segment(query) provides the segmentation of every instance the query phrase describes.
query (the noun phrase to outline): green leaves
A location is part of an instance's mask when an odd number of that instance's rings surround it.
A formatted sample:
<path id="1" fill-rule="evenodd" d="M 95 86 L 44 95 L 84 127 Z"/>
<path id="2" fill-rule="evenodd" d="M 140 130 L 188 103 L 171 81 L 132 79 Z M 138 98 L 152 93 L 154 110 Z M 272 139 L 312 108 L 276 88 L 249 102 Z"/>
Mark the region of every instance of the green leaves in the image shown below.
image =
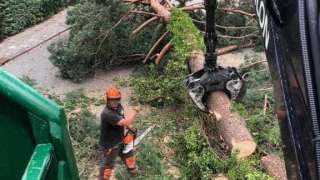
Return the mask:
<path id="1" fill-rule="evenodd" d="M 178 9 L 174 9 L 170 12 L 172 12 L 170 23 L 168 27 L 169 31 L 173 34 L 172 38 L 172 42 L 174 46 L 175 50 L 175 54 L 178 60 L 183 61 L 187 60 L 186 59 L 190 54 L 193 50 L 200 50 L 204 49 L 204 44 L 203 37 L 200 32 L 193 23 L 191 18 L 190 18 L 188 14 Z"/>
<path id="2" fill-rule="evenodd" d="M 280 156 L 282 155 L 282 144 L 280 136 L 280 132 L 277 119 L 273 112 L 274 100 L 272 92 L 271 77 L 266 66 L 263 64 L 250 68 L 249 75 L 248 89 L 246 95 L 241 103 L 237 104 L 233 104 L 233 109 L 238 112 L 239 112 L 242 117 L 247 120 L 246 122 L 249 129 L 259 147 L 259 150 L 265 153 L 269 153 L 276 154 Z M 258 62 L 259 58 L 254 56 L 252 57 L 246 57 L 246 61 L 244 65 L 252 64 L 253 63 Z M 268 109 L 264 111 L 265 101 L 265 96 L 267 97 Z"/>
<path id="3" fill-rule="evenodd" d="M 235 154 L 232 154 L 231 156 L 224 159 L 220 159 L 216 153 L 210 148 L 200 131 L 201 129 L 197 123 L 194 123 L 193 125 L 185 130 L 184 133 L 178 135 L 176 139 L 177 143 L 175 144 L 176 154 L 178 155 L 176 159 L 180 165 L 184 175 L 186 179 L 209 179 L 215 175 L 221 173 L 225 174 L 232 180 L 240 180 L 244 179 L 257 180 L 268 180 L 272 179 L 261 171 L 258 159 L 255 157 L 245 160 L 238 160 Z"/>
<path id="4" fill-rule="evenodd" d="M 50 59 L 53 64 L 59 68 L 62 75 L 62 77 L 70 79 L 77 82 L 89 77 L 94 73 L 96 69 L 104 69 L 111 68 L 118 65 L 125 64 L 130 62 L 129 55 L 136 54 L 143 54 L 151 45 L 150 39 L 154 36 L 153 25 L 146 28 L 144 32 L 132 37 L 131 32 L 146 19 L 143 17 L 139 16 L 127 16 L 130 7 L 119 0 L 98 1 L 90 0 L 83 0 L 68 12 L 67 24 L 69 24 L 72 28 L 69 39 L 60 41 L 52 44 L 49 48 L 51 54 Z"/>
<path id="5" fill-rule="evenodd" d="M 150 65 L 147 69 L 145 74 L 138 76 L 133 79 L 131 84 L 137 94 L 139 101 L 143 103 L 149 103 L 154 106 L 177 105 L 184 103 L 187 98 L 185 89 L 183 85 L 183 80 L 188 73 L 186 61 L 187 58 L 193 50 L 202 50 L 204 47 L 203 38 L 200 32 L 193 23 L 188 14 L 177 9 L 173 9 L 170 22 L 167 28 L 171 33 L 171 41 L 174 46 L 174 52 L 170 52 L 162 61 L 163 62 L 160 67 L 155 67 L 154 65 Z"/>

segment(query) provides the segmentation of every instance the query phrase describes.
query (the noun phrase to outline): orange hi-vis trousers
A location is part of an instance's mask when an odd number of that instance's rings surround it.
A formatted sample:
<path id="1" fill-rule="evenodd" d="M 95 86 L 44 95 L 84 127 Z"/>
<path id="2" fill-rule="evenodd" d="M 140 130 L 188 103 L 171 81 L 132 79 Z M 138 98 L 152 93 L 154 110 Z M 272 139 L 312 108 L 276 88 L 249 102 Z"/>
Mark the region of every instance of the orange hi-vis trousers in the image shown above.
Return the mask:
<path id="1" fill-rule="evenodd" d="M 123 147 L 124 145 L 129 143 L 133 141 L 134 140 L 134 136 L 133 135 L 129 133 L 123 140 L 123 145 L 117 146 L 113 148 L 103 150 L 102 154 L 102 158 L 100 167 L 100 171 L 99 180 L 108 180 L 111 178 L 115 164 L 115 161 L 118 156 L 120 156 L 122 160 L 125 164 L 129 172 L 131 173 L 135 172 L 136 168 L 136 157 L 134 153 L 134 151 L 130 151 L 129 153 L 125 154 L 122 153 Z"/>

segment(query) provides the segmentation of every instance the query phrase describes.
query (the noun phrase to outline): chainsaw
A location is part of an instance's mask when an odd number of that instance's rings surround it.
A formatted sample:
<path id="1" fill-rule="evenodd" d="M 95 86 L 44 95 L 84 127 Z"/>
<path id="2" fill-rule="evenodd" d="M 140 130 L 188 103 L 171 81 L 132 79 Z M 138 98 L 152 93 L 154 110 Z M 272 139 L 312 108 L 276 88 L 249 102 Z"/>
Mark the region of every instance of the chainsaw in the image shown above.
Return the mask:
<path id="1" fill-rule="evenodd" d="M 137 131 L 135 130 L 133 130 L 129 128 L 127 129 L 133 133 L 135 138 L 134 137 L 133 141 L 129 142 L 129 143 L 124 145 L 124 147 L 122 151 L 123 154 L 126 154 L 133 150 L 135 147 L 135 146 L 139 145 L 146 136 L 154 129 L 155 125 L 148 127 L 144 132 L 139 135 L 137 135 Z"/>

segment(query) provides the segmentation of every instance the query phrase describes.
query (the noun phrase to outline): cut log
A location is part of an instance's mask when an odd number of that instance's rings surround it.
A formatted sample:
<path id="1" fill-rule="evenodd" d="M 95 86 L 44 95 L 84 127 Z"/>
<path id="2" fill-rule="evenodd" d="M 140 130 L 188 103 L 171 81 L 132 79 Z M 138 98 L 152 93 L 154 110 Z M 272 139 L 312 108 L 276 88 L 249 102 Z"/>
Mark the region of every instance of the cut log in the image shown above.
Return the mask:
<path id="1" fill-rule="evenodd" d="M 208 96 L 207 103 L 209 111 L 215 116 L 215 119 L 211 117 L 209 122 L 212 126 L 216 125 L 221 135 L 229 148 L 230 152 L 238 152 L 238 158 L 244 158 L 254 153 L 256 148 L 256 144 L 253 139 L 251 135 L 246 127 L 245 121 L 235 112 L 231 112 L 230 107 L 231 109 L 231 103 L 229 98 L 224 92 L 219 91 L 213 92 Z M 204 55 L 202 51 L 196 51 L 190 56 L 189 61 L 189 66 L 192 72 L 195 72 L 203 68 L 204 64 Z"/>
<path id="2" fill-rule="evenodd" d="M 219 175 L 215 175 L 215 176 L 210 179 L 212 180 L 228 180 L 230 179 L 223 174 L 217 174 Z"/>
<path id="3" fill-rule="evenodd" d="M 284 160 L 280 159 L 278 156 L 274 155 L 269 155 L 262 157 L 261 161 L 263 167 L 267 173 L 269 175 L 277 179 L 278 180 L 287 180 L 286 170 L 285 168 L 285 164 Z"/>

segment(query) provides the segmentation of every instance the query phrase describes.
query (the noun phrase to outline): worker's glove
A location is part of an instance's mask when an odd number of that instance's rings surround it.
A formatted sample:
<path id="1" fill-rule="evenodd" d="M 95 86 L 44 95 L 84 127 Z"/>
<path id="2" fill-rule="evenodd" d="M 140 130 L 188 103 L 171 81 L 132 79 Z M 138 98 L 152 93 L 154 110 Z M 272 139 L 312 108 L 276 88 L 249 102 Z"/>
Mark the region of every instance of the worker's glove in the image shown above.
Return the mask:
<path id="1" fill-rule="evenodd" d="M 137 135 L 137 131 L 138 131 L 136 128 L 132 127 L 127 127 L 128 133 L 135 135 Z"/>

